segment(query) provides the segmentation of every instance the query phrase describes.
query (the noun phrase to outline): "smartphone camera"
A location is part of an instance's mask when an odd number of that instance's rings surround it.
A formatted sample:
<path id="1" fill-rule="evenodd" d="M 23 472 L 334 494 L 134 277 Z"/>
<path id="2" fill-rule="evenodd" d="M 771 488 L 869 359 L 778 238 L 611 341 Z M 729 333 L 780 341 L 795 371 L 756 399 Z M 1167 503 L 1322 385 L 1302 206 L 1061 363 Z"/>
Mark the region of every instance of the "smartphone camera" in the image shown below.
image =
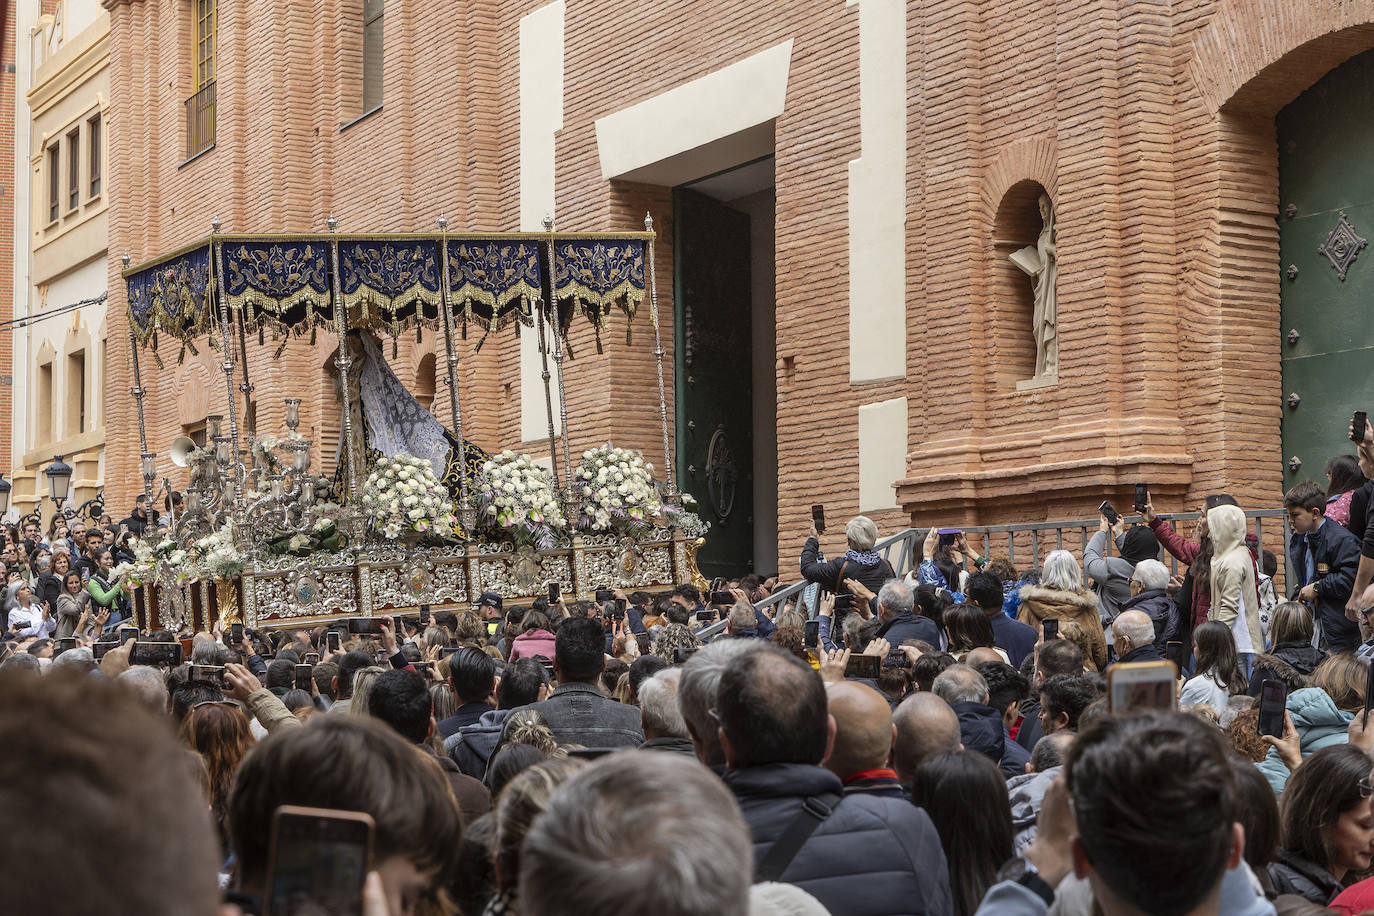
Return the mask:
<path id="1" fill-rule="evenodd" d="M 1145 512 L 1149 500 L 1147 484 L 1138 483 L 1135 485 L 1134 498 L 1134 510 L 1141 513 Z"/>

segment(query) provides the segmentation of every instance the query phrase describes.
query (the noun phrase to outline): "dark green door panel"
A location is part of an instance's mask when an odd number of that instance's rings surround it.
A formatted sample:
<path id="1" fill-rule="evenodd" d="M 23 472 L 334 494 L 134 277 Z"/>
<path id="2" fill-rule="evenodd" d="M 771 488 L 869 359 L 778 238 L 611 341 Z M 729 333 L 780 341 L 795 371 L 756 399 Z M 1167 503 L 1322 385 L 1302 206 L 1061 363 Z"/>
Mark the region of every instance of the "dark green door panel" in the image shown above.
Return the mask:
<path id="1" fill-rule="evenodd" d="M 1324 463 L 1335 454 L 1354 452 L 1345 432 L 1352 410 L 1363 409 L 1374 415 L 1374 387 L 1370 380 L 1374 362 L 1374 251 L 1360 243 L 1374 236 L 1374 68 L 1374 52 L 1367 52 L 1334 69 L 1279 113 L 1276 121 L 1280 172 L 1280 236 L 1284 419 L 1282 433 L 1285 464 L 1295 457 L 1302 463 L 1300 469 L 1285 468 L 1286 486 L 1308 478 L 1324 484 Z"/>
<path id="2" fill-rule="evenodd" d="M 750 224 L 748 216 L 704 195 L 684 189 L 674 191 L 675 243 L 675 389 L 677 474 L 679 486 L 699 499 L 701 517 L 712 524 L 705 546 L 698 555 L 698 566 L 706 577 L 742 575 L 750 569 L 753 551 Z"/>

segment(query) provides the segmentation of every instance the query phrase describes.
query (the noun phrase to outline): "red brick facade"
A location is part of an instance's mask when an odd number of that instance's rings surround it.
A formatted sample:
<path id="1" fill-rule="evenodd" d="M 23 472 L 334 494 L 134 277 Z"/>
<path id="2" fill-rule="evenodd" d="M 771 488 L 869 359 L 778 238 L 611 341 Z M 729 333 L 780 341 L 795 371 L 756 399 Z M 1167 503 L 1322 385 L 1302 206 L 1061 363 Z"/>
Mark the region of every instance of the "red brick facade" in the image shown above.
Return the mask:
<path id="1" fill-rule="evenodd" d="M 14 316 L 14 255 L 16 243 L 27 245 L 27 240 L 15 240 L 14 190 L 17 178 L 15 166 L 15 88 L 16 11 L 14 3 L 0 3 L 0 74 L 0 416 L 11 417 L 13 398 L 13 329 L 9 324 Z M 0 469 L 8 473 L 12 462 L 12 438 L 8 429 L 0 437 Z M 21 175 L 26 174 L 26 164 Z"/>
<path id="2" fill-rule="evenodd" d="M 659 310 L 671 328 L 673 267 L 669 189 L 602 180 L 594 120 L 793 38 L 785 113 L 776 122 L 777 370 L 781 554 L 787 569 L 812 502 L 838 517 L 857 508 L 857 407 L 906 395 L 910 413 L 907 476 L 897 491 L 904 509 L 877 514 L 883 530 L 930 522 L 973 524 L 1086 515 L 1107 494 L 1128 505 L 1131 484 L 1148 480 L 1167 508 L 1194 507 L 1200 495 L 1225 486 L 1253 506 L 1277 504 L 1281 478 L 1275 112 L 1330 68 L 1374 44 L 1374 2 L 1322 0 L 1065 0 L 983 6 L 946 0 L 907 5 L 907 380 L 858 385 L 848 383 L 847 163 L 859 156 L 858 15 L 842 0 L 716 4 L 655 0 L 631 8 L 604 0 L 568 0 L 562 128 L 556 141 L 558 227 L 569 230 L 636 229 L 651 210 L 658 228 Z M 519 21 L 539 0 L 387 5 L 384 107 L 340 130 L 360 113 L 358 3 L 330 0 L 295 6 L 262 0 L 220 4 L 217 145 L 186 164 L 184 101 L 190 94 L 189 3 L 106 0 L 112 17 L 110 392 L 128 389 L 118 254 L 144 261 L 203 235 L 216 214 L 230 232 L 321 230 L 330 212 L 348 232 L 430 230 L 441 213 L 458 229 L 515 230 L 519 214 Z M 574 450 L 607 437 L 659 456 L 658 411 L 646 307 L 630 347 L 614 332 L 597 358 L 586 326 L 578 326 L 568 394 Z M 1057 385 L 1018 392 L 1028 347 L 996 228 L 1018 226 L 1017 201 L 1034 201 L 1028 181 L 1051 192 L 1058 216 L 1060 369 Z M 475 336 L 462 345 L 464 432 L 486 447 L 521 446 L 517 340 L 509 332 L 474 354 Z M 303 431 L 319 439 L 331 393 L 323 367 L 334 344 L 322 334 L 318 343 L 249 349 L 264 430 L 280 427 L 282 396 L 303 396 Z M 162 341 L 163 370 L 144 360 L 151 448 L 161 453 L 183 425 L 225 406 L 224 380 L 209 349 L 177 368 L 175 345 Z M 118 515 L 139 485 L 133 403 L 110 397 L 107 497 Z M 401 341 L 397 373 L 408 382 L 436 341 Z M 443 377 L 436 386 L 437 415 L 448 420 Z"/>

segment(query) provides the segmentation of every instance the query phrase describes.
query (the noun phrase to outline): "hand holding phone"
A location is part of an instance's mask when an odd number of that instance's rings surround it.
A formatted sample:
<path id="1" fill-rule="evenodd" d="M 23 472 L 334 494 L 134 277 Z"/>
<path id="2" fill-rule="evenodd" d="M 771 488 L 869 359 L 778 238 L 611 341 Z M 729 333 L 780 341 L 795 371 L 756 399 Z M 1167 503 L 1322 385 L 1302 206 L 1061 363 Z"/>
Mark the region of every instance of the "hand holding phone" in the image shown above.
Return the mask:
<path id="1" fill-rule="evenodd" d="M 551 581 L 547 583 L 547 597 L 549 605 L 556 605 L 561 599 L 561 586 L 559 582 L 555 581 Z"/>
<path id="2" fill-rule="evenodd" d="M 1364 442 L 1367 423 L 1367 411 L 1354 411 L 1352 419 L 1351 428 L 1349 437 L 1351 441 L 1358 445 Z"/>
<path id="3" fill-rule="evenodd" d="M 340 916 L 363 916 L 363 887 L 371 866 L 375 824 L 371 816 L 361 812 L 286 806 L 281 806 L 274 812 L 269 846 L 267 912 L 274 915 L 303 912 L 336 914 Z"/>
<path id="4" fill-rule="evenodd" d="M 1119 523 L 1121 519 L 1120 515 L 1114 508 L 1109 501 L 1104 500 L 1098 507 L 1098 511 L 1107 521 L 1109 525 L 1113 527 Z"/>
<path id="5" fill-rule="evenodd" d="M 1282 682 L 1274 679 L 1265 679 L 1261 685 L 1258 719 L 1258 731 L 1260 735 L 1266 735 L 1276 738 L 1282 738 L 1285 730 L 1285 716 L 1287 693 L 1286 685 Z"/>
<path id="6" fill-rule="evenodd" d="M 1170 662 L 1161 660 L 1145 662 L 1117 663 L 1107 671 L 1109 710 L 1114 713 L 1143 709 L 1156 709 L 1170 711 L 1177 710 L 1177 668 Z"/>
<path id="7" fill-rule="evenodd" d="M 1047 641 L 1059 638 L 1059 620 L 1056 618 L 1045 618 L 1042 622 L 1044 638 Z"/>
<path id="8" fill-rule="evenodd" d="M 1144 513 L 1149 503 L 1148 485 L 1142 483 L 1135 484 L 1134 501 L 1134 510 L 1140 513 Z"/>
<path id="9" fill-rule="evenodd" d="M 824 534 L 826 529 L 824 507 L 820 504 L 816 504 L 811 507 L 813 526 L 818 534 Z"/>
<path id="10" fill-rule="evenodd" d="M 804 627 L 804 648 L 815 648 L 818 646 L 819 634 L 819 619 L 806 620 Z"/>

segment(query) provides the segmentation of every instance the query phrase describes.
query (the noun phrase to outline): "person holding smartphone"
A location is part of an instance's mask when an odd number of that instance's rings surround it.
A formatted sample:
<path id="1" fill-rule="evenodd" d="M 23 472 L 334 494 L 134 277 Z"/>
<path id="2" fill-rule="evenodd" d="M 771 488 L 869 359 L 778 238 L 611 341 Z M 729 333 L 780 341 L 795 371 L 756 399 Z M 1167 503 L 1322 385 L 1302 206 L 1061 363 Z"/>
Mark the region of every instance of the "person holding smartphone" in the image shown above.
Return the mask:
<path id="1" fill-rule="evenodd" d="M 1142 560 L 1157 557 L 1160 549 L 1159 541 L 1149 527 L 1137 526 L 1127 529 L 1124 519 L 1117 515 L 1115 522 L 1110 521 L 1104 511 L 1098 532 L 1091 538 L 1083 554 L 1083 568 L 1087 576 L 1093 580 L 1098 598 L 1099 618 L 1105 632 L 1121 611 L 1122 605 L 1131 599 L 1130 579 L 1137 563 Z M 1109 535 L 1113 537 L 1119 556 L 1105 557 L 1106 539 Z M 1110 642 L 1109 632 L 1106 638 Z"/>
<path id="2" fill-rule="evenodd" d="M 836 594 L 851 594 L 844 580 L 850 578 L 860 581 L 870 592 L 876 594 L 887 580 L 897 577 L 891 566 L 875 549 L 878 535 L 876 523 L 864 516 L 857 516 L 848 522 L 845 529 L 847 549 L 842 558 L 826 561 L 821 557 L 818 531 L 813 523 L 801 553 L 800 566 L 804 578 Z"/>

